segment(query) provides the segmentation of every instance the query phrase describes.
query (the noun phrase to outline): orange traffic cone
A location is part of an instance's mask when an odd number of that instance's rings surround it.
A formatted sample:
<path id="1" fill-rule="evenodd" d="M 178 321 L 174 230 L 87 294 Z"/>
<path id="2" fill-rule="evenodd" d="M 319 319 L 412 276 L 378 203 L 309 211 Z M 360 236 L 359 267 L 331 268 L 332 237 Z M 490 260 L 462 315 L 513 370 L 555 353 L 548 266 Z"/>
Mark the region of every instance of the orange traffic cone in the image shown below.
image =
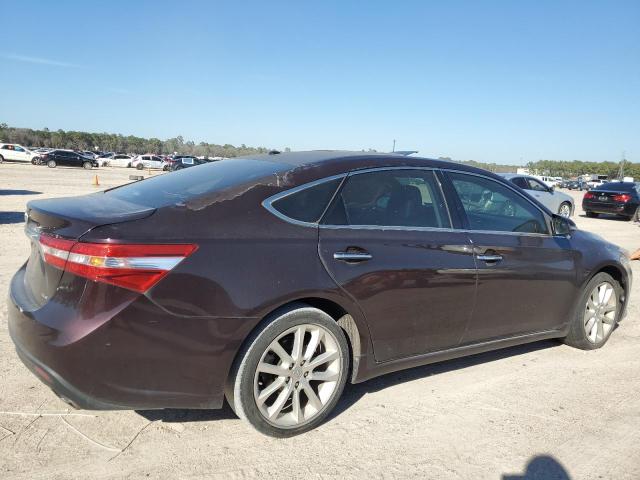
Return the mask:
<path id="1" fill-rule="evenodd" d="M 99 185 L 99 180 L 97 175 L 94 175 L 94 178 L 92 184 L 95 186 L 99 186 L 100 184 Z"/>

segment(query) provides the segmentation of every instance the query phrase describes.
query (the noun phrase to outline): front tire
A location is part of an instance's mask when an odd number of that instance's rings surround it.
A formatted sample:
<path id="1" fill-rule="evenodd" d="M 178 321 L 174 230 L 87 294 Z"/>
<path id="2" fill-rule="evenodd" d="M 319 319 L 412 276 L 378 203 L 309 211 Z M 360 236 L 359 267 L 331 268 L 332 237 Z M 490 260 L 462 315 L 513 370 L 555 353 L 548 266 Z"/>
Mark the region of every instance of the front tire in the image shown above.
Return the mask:
<path id="1" fill-rule="evenodd" d="M 575 316 L 571 323 L 569 332 L 563 341 L 570 346 L 584 350 L 591 350 L 601 348 L 607 341 L 619 321 L 622 310 L 622 300 L 623 290 L 619 283 L 609 274 L 602 272 L 595 275 L 586 285 L 581 296 Z"/>
<path id="2" fill-rule="evenodd" d="M 56 160 L 51 160 L 47 161 L 47 167 L 50 168 L 56 168 L 57 164 L 55 161 Z"/>
<path id="3" fill-rule="evenodd" d="M 139 170 L 143 170 L 144 166 L 144 165 L 140 163 L 136 165 L 136 169 Z"/>
<path id="4" fill-rule="evenodd" d="M 280 315 L 257 329 L 247 340 L 234 363 L 225 394 L 230 405 L 237 415 L 263 434 L 280 438 L 289 437 L 309 431 L 323 422 L 337 403 L 343 391 L 349 371 L 349 351 L 345 335 L 334 319 L 321 310 L 301 304 L 296 308 Z"/>
<path id="5" fill-rule="evenodd" d="M 83 168 L 89 170 L 93 168 L 93 166 L 91 162 L 84 162 L 83 164 Z"/>
<path id="6" fill-rule="evenodd" d="M 559 206 L 558 213 L 559 215 L 566 218 L 569 218 L 571 214 L 571 204 L 568 202 L 564 202 Z"/>

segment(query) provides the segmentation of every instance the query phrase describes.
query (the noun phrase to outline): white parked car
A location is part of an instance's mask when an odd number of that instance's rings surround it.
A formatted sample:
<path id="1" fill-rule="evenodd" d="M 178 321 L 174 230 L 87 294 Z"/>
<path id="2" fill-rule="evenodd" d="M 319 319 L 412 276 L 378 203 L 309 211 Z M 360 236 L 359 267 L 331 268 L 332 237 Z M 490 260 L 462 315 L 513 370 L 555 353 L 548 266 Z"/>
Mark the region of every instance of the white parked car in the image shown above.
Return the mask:
<path id="1" fill-rule="evenodd" d="M 17 144 L 0 144 L 0 164 L 5 160 L 10 161 L 23 162 L 28 163 L 26 162 L 34 163 L 33 161 L 39 157 L 38 153 L 33 152 L 25 147 Z"/>
<path id="2" fill-rule="evenodd" d="M 557 178 L 555 177 L 545 176 L 541 176 L 533 175 L 534 178 L 536 178 L 542 182 L 549 187 L 556 187 L 559 183 L 559 181 L 555 179 Z"/>
<path id="3" fill-rule="evenodd" d="M 145 155 L 139 155 L 132 161 L 132 166 L 139 170 L 146 168 L 155 168 L 162 169 L 164 165 L 162 158 L 156 155 L 147 154 Z"/>
<path id="4" fill-rule="evenodd" d="M 134 160 L 132 156 L 124 154 L 115 154 L 110 158 L 102 158 L 98 159 L 99 162 L 104 163 L 109 166 L 122 167 L 131 167 Z"/>
<path id="5" fill-rule="evenodd" d="M 504 178 L 514 184 L 526 191 L 530 195 L 534 197 L 552 212 L 567 218 L 574 214 L 574 202 L 571 196 L 561 192 L 555 191 L 554 187 L 546 185 L 537 177 L 515 174 L 499 174 Z"/>
<path id="6" fill-rule="evenodd" d="M 587 181 L 587 184 L 591 190 L 592 189 L 597 188 L 606 183 L 609 183 L 605 180 L 595 179 L 597 180 L 593 180 Z"/>

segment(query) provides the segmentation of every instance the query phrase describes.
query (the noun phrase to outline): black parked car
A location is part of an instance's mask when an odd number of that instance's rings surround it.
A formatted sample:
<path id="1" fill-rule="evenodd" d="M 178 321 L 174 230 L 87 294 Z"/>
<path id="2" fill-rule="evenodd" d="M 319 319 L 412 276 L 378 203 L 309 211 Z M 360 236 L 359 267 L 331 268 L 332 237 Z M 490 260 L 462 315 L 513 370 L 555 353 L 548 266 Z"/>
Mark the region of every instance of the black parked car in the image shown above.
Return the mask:
<path id="1" fill-rule="evenodd" d="M 54 150 L 46 154 L 43 154 L 40 158 L 40 164 L 46 165 L 50 168 L 54 168 L 59 165 L 66 166 L 73 166 L 82 167 L 86 169 L 91 169 L 100 165 L 96 159 L 87 157 L 77 152 L 65 150 Z"/>
<path id="2" fill-rule="evenodd" d="M 191 156 L 175 156 L 172 162 L 166 170 L 174 171 L 207 163 L 209 162 L 206 160 Z"/>
<path id="3" fill-rule="evenodd" d="M 587 183 L 581 180 L 575 180 L 577 181 L 572 181 L 567 184 L 567 188 L 570 190 L 578 190 L 582 191 L 585 190 L 589 191 L 590 187 Z"/>
<path id="4" fill-rule="evenodd" d="M 640 184 L 631 182 L 611 182 L 602 185 L 584 194 L 582 207 L 588 217 L 597 217 L 600 213 L 612 214 L 626 217 L 630 220 L 640 221 Z"/>

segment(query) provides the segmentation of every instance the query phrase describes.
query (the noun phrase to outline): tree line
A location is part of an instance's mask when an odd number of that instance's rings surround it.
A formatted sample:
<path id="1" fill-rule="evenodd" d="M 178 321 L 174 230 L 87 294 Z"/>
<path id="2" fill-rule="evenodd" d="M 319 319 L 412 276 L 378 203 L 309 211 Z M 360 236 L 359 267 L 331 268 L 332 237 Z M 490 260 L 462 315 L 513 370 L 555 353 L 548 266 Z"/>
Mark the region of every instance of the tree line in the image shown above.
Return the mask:
<path id="1" fill-rule="evenodd" d="M 217 157 L 232 157 L 260 153 L 268 153 L 270 149 L 263 147 L 248 147 L 243 144 L 239 146 L 228 144 L 222 145 L 204 142 L 196 143 L 190 140 L 186 140 L 181 136 L 164 140 L 156 138 L 143 138 L 131 135 L 127 136 L 119 134 L 56 130 L 52 131 L 46 128 L 39 130 L 10 127 L 5 123 L 0 123 L 0 143 L 14 143 L 26 146 L 56 148 L 65 149 L 98 151 L 109 151 L 134 154 L 154 153 L 159 154 L 171 154 L 175 153 L 187 155 Z"/>
<path id="2" fill-rule="evenodd" d="M 541 160 L 527 163 L 525 167 L 529 170 L 530 174 L 550 176 L 566 178 L 574 178 L 586 174 L 606 175 L 610 179 L 615 179 L 626 176 L 640 180 L 640 163 L 634 163 L 624 160 L 617 162 L 610 161 L 594 162 L 590 162 L 575 160 L 570 161 L 550 160 Z M 459 162 L 487 170 L 497 173 L 516 173 L 518 166 L 514 165 L 504 165 L 492 163 L 486 163 L 469 160 Z M 439 157 L 443 160 L 452 160 L 447 157 Z"/>
<path id="3" fill-rule="evenodd" d="M 204 142 L 196 143 L 190 140 L 185 141 L 182 135 L 164 140 L 156 138 L 144 138 L 130 135 L 126 136 L 119 134 L 56 130 L 52 131 L 46 128 L 42 130 L 10 127 L 5 123 L 0 123 L 0 142 L 20 144 L 24 146 L 59 148 L 79 150 L 95 150 L 139 154 L 149 153 L 164 154 L 174 153 L 199 156 L 220 157 L 232 157 L 260 153 L 267 153 L 270 149 L 263 147 L 248 147 L 244 144 L 237 146 L 226 144 L 222 145 Z M 525 166 L 534 174 L 572 178 L 584 174 L 606 175 L 610 178 L 617 178 L 622 163 L 624 176 L 631 176 L 640 180 L 640 163 L 632 163 L 628 161 L 616 162 L 609 161 L 597 162 L 546 160 L 541 160 L 534 162 L 530 162 Z M 517 166 L 486 163 L 469 160 L 460 162 L 498 173 L 505 172 L 516 172 Z M 439 157 L 443 160 L 452 160 L 447 157 Z"/>

